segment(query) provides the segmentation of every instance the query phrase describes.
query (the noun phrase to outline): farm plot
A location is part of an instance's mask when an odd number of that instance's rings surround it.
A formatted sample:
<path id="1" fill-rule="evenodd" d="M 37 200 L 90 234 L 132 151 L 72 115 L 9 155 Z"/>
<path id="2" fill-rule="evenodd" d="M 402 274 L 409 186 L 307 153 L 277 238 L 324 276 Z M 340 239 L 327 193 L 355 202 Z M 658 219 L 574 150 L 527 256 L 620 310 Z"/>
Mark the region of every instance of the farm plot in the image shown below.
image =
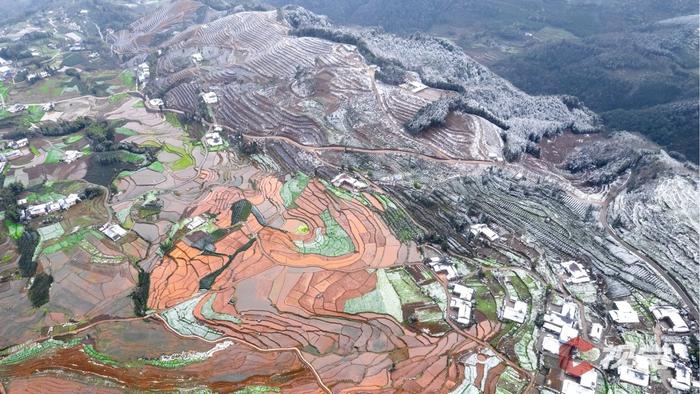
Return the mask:
<path id="1" fill-rule="evenodd" d="M 277 390 L 289 390 L 290 381 L 275 379 L 276 374 L 283 373 L 298 377 L 294 381 L 296 387 L 302 387 L 309 381 L 313 387 L 305 389 L 313 392 L 314 381 L 293 352 L 262 353 L 228 340 L 213 345 L 179 337 L 167 330 L 162 322 L 155 321 L 147 324 L 135 322 L 123 324 L 103 325 L 88 330 L 83 336 L 71 337 L 66 341 L 49 340 L 32 347 L 21 349 L 7 358 L 11 363 L 0 366 L 3 376 L 10 377 L 13 387 L 27 384 L 34 392 L 37 384 L 48 384 L 56 390 L 113 392 L 115 386 L 108 381 L 119 380 L 125 386 L 138 391 L 146 391 L 155 385 L 169 391 L 192 387 L 192 391 L 201 391 L 203 387 L 231 392 L 249 387 L 250 382 L 257 382 L 263 385 L 274 385 Z M 90 379 L 90 386 L 80 386 L 81 378 L 71 373 L 54 373 L 58 371 L 71 371 L 77 368 L 93 376 L 105 377 Z M 43 382 L 47 372 L 54 379 L 49 383 Z M 25 361 L 32 365 L 29 369 L 16 360 Z"/>
<path id="2" fill-rule="evenodd" d="M 378 268 L 393 264 L 407 246 L 401 246 L 379 219 L 368 209 L 354 200 L 333 202 L 320 183 L 311 180 L 295 200 L 296 207 L 285 209 L 281 190 L 283 186 L 276 177 L 266 177 L 256 180 L 257 190 L 251 190 L 222 187 L 213 189 L 190 213 L 191 217 L 207 214 L 213 217 L 210 242 L 218 256 L 203 256 L 200 251 L 173 238 L 174 248 L 154 270 L 149 304 L 158 310 L 165 305 L 171 306 L 191 296 L 197 291 L 200 279 L 222 268 L 227 259 L 233 258 L 231 265 L 222 271 L 212 284 L 212 289 L 231 286 L 226 282 L 234 275 L 250 275 L 276 265 L 300 267 L 323 267 L 327 269 Z M 248 250 L 239 250 L 251 240 L 255 240 Z M 295 231 L 303 224 L 308 231 Z M 273 227 L 264 223 L 275 223 Z M 375 234 L 371 238 L 364 234 Z"/>
<path id="3" fill-rule="evenodd" d="M 330 214 L 329 210 L 324 210 L 320 215 L 324 225 L 324 229 L 318 228 L 316 230 L 315 239 L 309 242 L 305 242 L 297 241 L 296 244 L 302 254 L 318 254 L 323 256 L 334 257 L 340 256 L 354 252 L 355 248 L 351 240 L 348 235 L 338 223 Z"/>
<path id="4" fill-rule="evenodd" d="M 302 173 L 297 173 L 296 175 L 286 182 L 285 182 L 280 191 L 280 194 L 284 203 L 285 207 L 290 207 L 294 204 L 295 200 L 299 197 L 309 183 L 309 177 Z"/>
<path id="5" fill-rule="evenodd" d="M 382 269 L 375 270 L 376 278 L 376 288 L 370 292 L 359 297 L 347 300 L 344 306 L 344 312 L 354 314 L 354 313 L 371 312 L 391 315 L 396 321 L 401 322 L 404 320 L 401 305 L 401 300 L 393 287 L 387 277 L 386 271 Z"/>
<path id="6" fill-rule="evenodd" d="M 177 146 L 169 144 L 163 144 L 163 150 L 168 153 L 176 155 L 178 157 L 176 160 L 166 163 L 172 171 L 180 171 L 192 167 L 196 161 L 192 155 L 192 146 L 187 144 L 182 147 Z"/>

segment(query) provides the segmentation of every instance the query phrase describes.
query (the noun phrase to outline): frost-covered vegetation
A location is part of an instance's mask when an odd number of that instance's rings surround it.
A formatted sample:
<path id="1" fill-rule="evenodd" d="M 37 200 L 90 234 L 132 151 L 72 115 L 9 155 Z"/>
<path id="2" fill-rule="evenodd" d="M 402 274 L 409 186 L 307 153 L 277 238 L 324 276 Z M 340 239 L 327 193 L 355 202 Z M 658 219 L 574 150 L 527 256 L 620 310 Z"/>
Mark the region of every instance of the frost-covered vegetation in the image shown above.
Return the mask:
<path id="1" fill-rule="evenodd" d="M 381 68 L 387 65 L 418 73 L 425 84 L 436 88 L 455 91 L 460 97 L 442 101 L 422 110 L 406 125 L 409 132 L 417 133 L 430 126 L 441 124 L 449 111 L 461 111 L 482 116 L 504 129 L 502 136 L 505 141 L 504 154 L 507 159 L 515 160 L 524 152 L 537 153 L 532 144 L 544 136 L 552 136 L 567 130 L 584 133 L 598 131 L 601 127 L 598 117 L 579 102 L 567 96 L 531 96 L 518 89 L 466 55 L 460 48 L 448 40 L 417 33 L 406 38 L 379 32 L 379 30 L 331 26 L 324 18 L 315 16 L 307 10 L 296 7 L 286 7 L 284 11 L 285 18 L 294 29 L 293 33 L 302 36 L 311 36 L 356 45 L 368 63 L 377 65 Z"/>

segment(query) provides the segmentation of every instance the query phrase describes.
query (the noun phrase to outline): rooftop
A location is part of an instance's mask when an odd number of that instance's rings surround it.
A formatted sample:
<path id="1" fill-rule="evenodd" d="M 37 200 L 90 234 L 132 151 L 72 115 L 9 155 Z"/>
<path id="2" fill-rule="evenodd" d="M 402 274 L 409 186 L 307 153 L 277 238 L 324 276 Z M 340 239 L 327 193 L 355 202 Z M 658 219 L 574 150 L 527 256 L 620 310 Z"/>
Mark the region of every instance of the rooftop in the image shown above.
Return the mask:
<path id="1" fill-rule="evenodd" d="M 108 223 L 99 228 L 101 229 L 99 230 L 112 240 L 116 241 L 123 237 L 123 236 L 127 234 L 127 230 L 123 229 L 120 225 Z"/>
<path id="2" fill-rule="evenodd" d="M 458 296 L 458 298 L 468 301 L 470 301 L 472 298 L 475 291 L 474 289 L 459 284 L 455 284 L 453 289 L 453 293 Z"/>
<path id="3" fill-rule="evenodd" d="M 452 265 L 446 263 L 436 262 L 431 260 L 428 264 L 431 266 L 436 273 L 445 272 L 447 280 L 450 281 L 454 279 L 458 276 L 456 271 Z"/>
<path id="4" fill-rule="evenodd" d="M 585 283 L 590 281 L 590 277 L 585 269 L 581 264 L 573 260 L 562 263 L 562 267 L 570 276 L 567 280 L 567 282 L 572 283 Z"/>
<path id="5" fill-rule="evenodd" d="M 520 300 L 516 300 L 512 305 L 508 305 L 508 301 L 504 301 L 504 304 L 502 308 L 501 315 L 502 319 L 514 321 L 523 324 L 527 316 L 528 304 Z"/>
<path id="6" fill-rule="evenodd" d="M 601 324 L 597 323 L 593 323 L 591 326 L 590 330 L 589 335 L 593 340 L 598 341 L 601 339 L 602 334 L 603 330 L 603 326 Z"/>
<path id="7" fill-rule="evenodd" d="M 610 315 L 614 322 L 624 324 L 639 323 L 640 321 L 637 313 L 627 301 L 616 301 L 614 302 L 616 309 L 608 311 Z"/>
<path id="8" fill-rule="evenodd" d="M 365 189 L 368 185 L 364 182 L 360 181 L 355 178 L 350 176 L 345 173 L 340 173 L 330 181 L 334 186 L 339 187 L 345 184 L 357 189 Z"/>
<path id="9" fill-rule="evenodd" d="M 656 306 L 651 308 L 652 313 L 657 321 L 665 323 L 669 327 L 663 326 L 662 327 L 664 331 L 676 333 L 686 333 L 690 331 L 688 326 L 684 319 L 682 318 L 678 309 L 670 306 Z"/>
<path id="10" fill-rule="evenodd" d="M 624 382 L 643 387 L 648 386 L 650 377 L 649 366 L 650 362 L 648 358 L 640 355 L 636 355 L 628 365 L 618 367 L 618 373 L 622 382 Z"/>
<path id="11" fill-rule="evenodd" d="M 562 394 L 594 394 L 595 392 L 594 390 L 587 388 L 572 380 L 565 379 L 563 383 L 561 391 Z"/>
<path id="12" fill-rule="evenodd" d="M 499 239 L 499 235 L 485 224 L 475 224 L 470 227 L 470 232 L 475 236 L 483 235 L 487 239 L 490 241 L 495 241 Z"/>
<path id="13" fill-rule="evenodd" d="M 205 140 L 208 146 L 218 146 L 223 144 L 223 140 L 218 132 L 211 132 L 213 133 L 208 133 L 204 135 Z"/>
<path id="14" fill-rule="evenodd" d="M 559 355 L 561 345 L 559 340 L 555 337 L 548 334 L 544 336 L 542 344 L 542 349 L 554 355 Z"/>
<path id="15" fill-rule="evenodd" d="M 203 100 L 206 104 L 215 104 L 218 102 L 218 98 L 215 92 L 205 92 L 207 93 L 202 93 L 201 96 Z"/>

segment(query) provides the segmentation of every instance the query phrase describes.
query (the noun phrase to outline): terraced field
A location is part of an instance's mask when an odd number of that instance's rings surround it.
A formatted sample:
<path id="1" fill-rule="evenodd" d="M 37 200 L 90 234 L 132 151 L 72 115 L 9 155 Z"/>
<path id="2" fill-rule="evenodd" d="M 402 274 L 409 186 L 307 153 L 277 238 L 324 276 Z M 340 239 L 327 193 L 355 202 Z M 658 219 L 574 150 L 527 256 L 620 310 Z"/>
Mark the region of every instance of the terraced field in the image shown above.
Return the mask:
<path id="1" fill-rule="evenodd" d="M 199 111 L 199 94 L 213 84 L 220 101 L 214 108 L 214 117 L 229 128 L 256 135 L 286 137 L 306 145 L 341 145 L 368 148 L 396 148 L 447 158 L 474 159 L 501 156 L 498 146 L 490 150 L 478 145 L 483 133 L 498 141 L 497 129 L 482 126 L 479 121 L 466 117 L 453 117 L 446 126 L 437 127 L 424 138 L 415 138 L 402 131 L 403 123 L 426 104 L 451 92 L 434 90 L 417 94 L 404 89 L 383 84 L 375 79 L 373 71 L 354 47 L 315 38 L 290 36 L 288 26 L 277 18 L 276 11 L 264 12 L 240 12 L 182 31 L 162 46 L 164 53 L 159 57 L 155 73 L 163 76 L 147 88 L 151 94 L 162 96 L 169 107 L 192 113 Z M 175 66 L 180 58 L 196 52 L 202 54 L 209 66 L 203 68 Z M 142 40 L 148 34 L 133 30 L 119 33 L 133 41 Z M 319 97 L 314 103 L 307 99 L 312 95 Z"/>
<path id="2" fill-rule="evenodd" d="M 299 25 L 332 29 L 324 19 L 293 7 L 264 11 L 246 11 L 247 5 L 221 11 L 195 0 L 149 4 L 154 10 L 121 31 L 105 31 L 107 43 L 124 67 L 108 73 L 116 88 L 106 97 L 73 97 L 56 104 L 65 120 L 85 116 L 106 121 L 110 142 L 96 138 L 96 125 L 61 137 L 36 132 L 22 156 L 6 167 L 5 186 L 17 180 L 25 186 L 10 201 L 33 206 L 80 194 L 80 202 L 19 223 L 5 215 L 0 230 L 0 308 L 7 317 L 0 327 L 0 391 L 112 392 L 173 391 L 254 393 L 285 392 L 531 393 L 544 380 L 539 323 L 546 309 L 567 299 L 581 306 L 581 333 L 589 320 L 604 323 L 606 337 L 599 344 L 634 342 L 633 337 L 618 334 L 601 309 L 612 300 L 634 297 L 640 314 L 655 302 L 679 303 L 673 288 L 644 261 L 676 261 L 668 276 L 690 284 L 699 257 L 686 249 L 695 242 L 697 204 L 690 203 L 696 186 L 689 172 L 675 178 L 661 171 L 648 182 L 628 171 L 604 186 L 585 184 L 602 158 L 577 175 L 563 168 L 574 137 L 569 136 L 538 159 L 537 141 L 544 126 L 554 137 L 560 125 L 593 116 L 584 108 L 561 98 L 528 96 L 461 56 L 447 41 L 428 40 L 450 64 L 429 63 L 418 39 L 364 32 L 359 42 L 346 30 L 337 30 L 332 41 L 306 35 Z M 404 126 L 434 102 L 479 95 L 516 130 L 512 133 L 489 111 L 453 112 L 414 135 Z M 561 261 L 579 260 L 594 280 L 581 287 L 562 281 Z M 517 298 L 529 304 L 523 324 L 498 319 L 503 303 Z M 386 84 L 387 70 L 404 65 L 403 78 L 444 88 Z M 468 325 L 456 317 L 464 311 L 455 284 L 474 290 Z M 520 162 L 503 162 L 504 152 L 522 141 L 533 155 Z M 152 70 L 147 82 L 136 82 L 133 69 L 145 60 Z M 479 222 L 499 233 L 497 241 L 469 231 Z M 41 121 L 34 103 L 24 119 L 27 126 Z M 85 154 L 70 164 L 62 161 L 68 150 L 79 150 Z M 219 131 L 224 143 L 212 148 L 205 136 Z M 23 278 L 18 268 L 30 261 L 36 270 Z M 203 92 L 215 92 L 217 103 L 202 104 Z M 112 148 L 118 164 L 98 162 Z M 411 57 L 386 46 L 393 42 L 403 44 Z M 382 60 L 370 51 L 384 48 L 393 57 Z M 445 265 L 437 271 L 426 263 L 435 258 Z M 38 303 L 36 287 L 50 282 Z M 480 86 L 501 87 L 504 98 Z M 655 153 L 670 165 L 682 166 L 662 153 Z M 152 98 L 161 98 L 166 105 L 151 106 Z M 435 69 L 447 72 L 433 80 Z"/>

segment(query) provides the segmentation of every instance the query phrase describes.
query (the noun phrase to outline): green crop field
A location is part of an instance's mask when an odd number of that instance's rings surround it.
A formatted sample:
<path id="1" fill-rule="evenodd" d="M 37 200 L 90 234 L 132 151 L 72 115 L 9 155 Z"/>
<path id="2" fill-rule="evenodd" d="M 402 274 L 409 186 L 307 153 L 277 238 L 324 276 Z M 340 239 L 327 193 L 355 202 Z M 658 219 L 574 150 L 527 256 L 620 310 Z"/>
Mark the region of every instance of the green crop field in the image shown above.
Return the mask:
<path id="1" fill-rule="evenodd" d="M 403 322 L 403 315 L 401 305 L 401 299 L 387 277 L 385 269 L 377 269 L 376 274 L 377 278 L 376 287 L 374 290 L 359 297 L 347 300 L 344 306 L 344 312 L 353 314 L 364 312 L 371 312 L 391 315 L 399 322 Z"/>
<path id="2" fill-rule="evenodd" d="M 497 307 L 495 299 L 486 286 L 480 283 L 476 282 L 477 283 L 468 283 L 467 285 L 475 289 L 476 310 L 480 311 L 482 313 L 490 320 L 497 320 Z"/>
<path id="3" fill-rule="evenodd" d="M 280 388 L 268 386 L 253 385 L 251 386 L 247 386 L 243 388 L 233 392 L 233 394 L 260 394 L 277 393 L 281 392 Z"/>
<path id="4" fill-rule="evenodd" d="M 124 70 L 119 76 L 121 82 L 125 87 L 132 88 L 136 87 L 136 85 L 133 72 L 130 70 Z"/>
<path id="5" fill-rule="evenodd" d="M 88 232 L 97 233 L 93 230 L 86 229 L 82 229 L 64 237 L 59 241 L 48 246 L 43 249 L 42 253 L 46 254 L 50 254 L 55 253 L 59 251 L 68 251 L 78 246 Z"/>
<path id="6" fill-rule="evenodd" d="M 161 146 L 166 152 L 175 154 L 181 157 L 179 159 L 169 164 L 170 168 L 174 171 L 178 171 L 186 169 L 194 165 L 195 161 L 193 156 L 184 148 L 168 144 L 165 144 Z"/>
<path id="7" fill-rule="evenodd" d="M 304 234 L 308 234 L 310 230 L 307 224 L 303 223 L 296 228 L 296 233 L 304 235 Z"/>
<path id="8" fill-rule="evenodd" d="M 422 293 L 420 288 L 406 271 L 402 269 L 392 271 L 388 272 L 387 277 L 399 296 L 402 304 L 406 304 L 418 302 L 429 302 L 432 300 Z"/>
<path id="9" fill-rule="evenodd" d="M 9 93 L 9 87 L 5 86 L 4 84 L 0 82 L 0 97 L 2 97 L 2 100 L 7 100 Z"/>
<path id="10" fill-rule="evenodd" d="M 182 125 L 178 118 L 176 114 L 170 112 L 166 112 L 165 114 L 165 118 L 167 122 L 171 125 L 176 128 L 182 128 Z"/>
<path id="11" fill-rule="evenodd" d="M 22 126 L 23 124 L 26 128 L 32 124 L 37 123 L 43 118 L 44 112 L 41 106 L 37 105 L 30 105 L 27 109 L 21 120 Z"/>
<path id="12" fill-rule="evenodd" d="M 83 135 L 73 135 L 69 136 L 64 139 L 64 143 L 69 145 L 79 141 L 83 138 Z"/>
<path id="13" fill-rule="evenodd" d="M 120 155 L 122 160 L 129 163 L 133 164 L 137 164 L 137 165 L 142 163 L 146 160 L 144 156 L 143 155 L 130 152 L 126 151 L 120 151 Z"/>
<path id="14" fill-rule="evenodd" d="M 293 205 L 296 199 L 301 195 L 303 191 L 309 183 L 310 179 L 306 174 L 299 172 L 291 179 L 284 184 L 280 190 L 280 194 L 283 200 L 285 207 L 289 207 Z"/>
<path id="15" fill-rule="evenodd" d="M 345 231 L 331 215 L 329 211 L 325 209 L 320 216 L 324 223 L 325 229 L 324 234 L 318 233 L 314 241 L 308 242 L 295 242 L 301 253 L 308 254 L 317 254 L 330 257 L 335 257 L 354 252 L 355 248 L 353 242 Z"/>
<path id="16" fill-rule="evenodd" d="M 78 337 L 65 342 L 60 340 L 51 339 L 38 343 L 31 344 L 23 347 L 16 352 L 11 354 L 4 358 L 0 359 L 0 365 L 12 365 L 17 364 L 38 356 L 46 352 L 57 349 L 69 348 L 78 345 L 81 341 Z"/>
<path id="17" fill-rule="evenodd" d="M 63 157 L 63 153 L 60 151 L 56 149 L 53 149 L 49 150 L 45 158 L 44 164 L 54 164 L 60 162 Z"/>
<path id="18" fill-rule="evenodd" d="M 155 161 L 149 165 L 148 168 L 153 171 L 155 171 L 161 173 L 165 170 L 165 168 L 162 163 L 158 161 Z"/>
<path id="19" fill-rule="evenodd" d="M 118 94 L 111 95 L 109 98 L 109 102 L 113 104 L 119 104 L 126 100 L 128 98 L 128 94 L 126 93 L 116 93 Z"/>
<path id="20" fill-rule="evenodd" d="M 129 128 L 125 127 L 119 127 L 115 129 L 115 132 L 118 134 L 126 136 L 133 136 L 138 134 L 137 132 Z"/>
<path id="21" fill-rule="evenodd" d="M 510 276 L 510 282 L 516 291 L 517 293 L 518 299 L 526 301 L 531 298 L 530 293 L 527 286 L 520 277 L 514 274 L 513 276 Z"/>
<path id="22" fill-rule="evenodd" d="M 4 223 L 8 230 L 10 237 L 14 239 L 19 239 L 22 235 L 24 232 L 24 227 L 22 224 L 16 223 L 12 221 L 9 219 L 5 219 Z"/>
<path id="23" fill-rule="evenodd" d="M 59 237 L 64 234 L 64 230 L 60 223 L 56 223 L 37 229 L 37 230 L 41 237 L 42 241 L 48 241 Z"/>
<path id="24" fill-rule="evenodd" d="M 52 98 L 56 98 L 60 97 L 63 93 L 63 88 L 60 86 L 61 82 L 55 79 L 45 79 L 37 85 L 37 91 L 43 95 L 50 99 Z"/>

